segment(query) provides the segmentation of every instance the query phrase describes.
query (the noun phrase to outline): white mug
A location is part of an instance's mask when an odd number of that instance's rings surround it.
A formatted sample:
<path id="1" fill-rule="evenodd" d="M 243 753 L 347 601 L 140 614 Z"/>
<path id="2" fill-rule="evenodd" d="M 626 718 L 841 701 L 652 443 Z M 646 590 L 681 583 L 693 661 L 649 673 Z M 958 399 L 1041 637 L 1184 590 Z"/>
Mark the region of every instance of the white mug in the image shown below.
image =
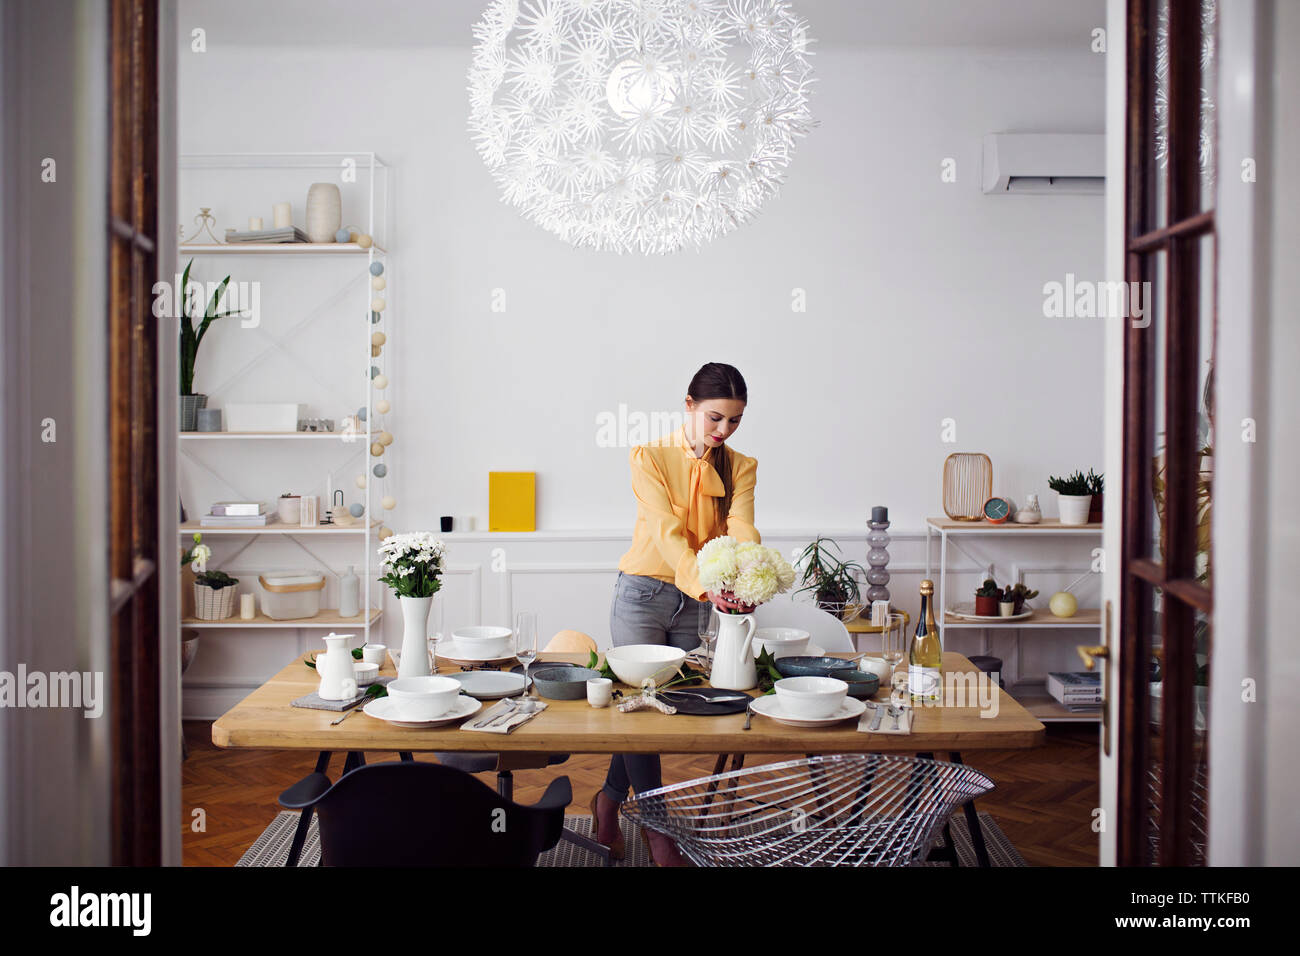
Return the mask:
<path id="1" fill-rule="evenodd" d="M 362 649 L 363 661 L 376 664 L 382 668 L 385 665 L 387 649 L 386 645 L 379 643 L 365 644 Z"/>
<path id="2" fill-rule="evenodd" d="M 608 706 L 612 698 L 612 681 L 607 678 L 592 678 L 587 681 L 587 700 L 592 707 L 601 708 Z"/>

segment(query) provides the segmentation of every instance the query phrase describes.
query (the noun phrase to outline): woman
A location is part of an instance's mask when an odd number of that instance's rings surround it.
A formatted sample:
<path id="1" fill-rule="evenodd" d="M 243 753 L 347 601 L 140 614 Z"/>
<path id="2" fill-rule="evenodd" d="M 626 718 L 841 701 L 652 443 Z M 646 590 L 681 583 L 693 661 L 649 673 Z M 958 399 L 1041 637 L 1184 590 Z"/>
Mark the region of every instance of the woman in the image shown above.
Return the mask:
<path id="1" fill-rule="evenodd" d="M 739 426 L 747 400 L 746 384 L 738 370 L 728 364 L 708 363 L 691 380 L 685 402 L 686 422 L 672 433 L 631 450 L 630 463 L 637 513 L 632 545 L 620 561 L 610 617 L 612 644 L 670 644 L 688 651 L 699 645 L 699 629 L 711 608 L 753 610 L 719 593 L 705 591 L 699 580 L 696 551 L 711 538 L 723 535 L 760 543 L 753 516 L 756 461 L 730 449 L 725 442 Z M 604 787 L 592 797 L 591 808 L 599 842 L 610 847 L 613 857 L 622 859 L 625 851 L 618 825 L 619 807 L 631 786 L 638 793 L 662 786 L 660 759 L 657 754 L 614 754 Z M 686 865 L 673 841 L 659 833 L 643 832 L 658 865 Z"/>

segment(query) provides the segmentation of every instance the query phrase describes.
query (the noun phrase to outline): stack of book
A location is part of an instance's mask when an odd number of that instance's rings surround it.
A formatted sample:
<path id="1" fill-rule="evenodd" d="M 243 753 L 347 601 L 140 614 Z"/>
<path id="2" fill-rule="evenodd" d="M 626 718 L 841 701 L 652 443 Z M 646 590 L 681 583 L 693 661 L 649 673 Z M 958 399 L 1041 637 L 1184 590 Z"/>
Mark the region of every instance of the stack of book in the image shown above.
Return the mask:
<path id="1" fill-rule="evenodd" d="M 1099 710 L 1102 701 L 1100 672 L 1084 672 L 1052 672 L 1047 675 L 1046 689 L 1051 696 L 1072 712 L 1095 712 Z"/>
<path id="2" fill-rule="evenodd" d="M 293 226 L 278 228 L 253 231 L 240 231 L 228 228 L 225 233 L 225 240 L 227 244 L 246 243 L 282 243 L 309 242 L 308 238 L 303 230 Z"/>
<path id="3" fill-rule="evenodd" d="M 204 527 L 237 527 L 266 526 L 276 519 L 276 514 L 268 511 L 264 502 L 228 501 L 214 503 L 209 514 L 202 516 L 200 524 Z"/>

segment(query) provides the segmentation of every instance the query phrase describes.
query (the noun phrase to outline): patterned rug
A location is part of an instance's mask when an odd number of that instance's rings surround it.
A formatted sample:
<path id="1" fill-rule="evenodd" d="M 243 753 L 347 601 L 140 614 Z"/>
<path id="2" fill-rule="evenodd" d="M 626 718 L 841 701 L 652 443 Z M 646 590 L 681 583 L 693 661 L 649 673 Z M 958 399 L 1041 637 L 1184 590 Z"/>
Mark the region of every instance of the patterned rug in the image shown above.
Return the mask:
<path id="1" fill-rule="evenodd" d="M 293 811 L 281 811 L 238 862 L 236 866 L 280 867 L 285 864 L 299 814 Z M 980 811 L 979 818 L 991 865 L 995 867 L 1024 867 L 1026 863 L 990 815 Z M 540 856 L 537 865 L 543 867 L 586 867 L 603 865 L 601 858 L 568 841 L 562 839 L 556 847 Z M 950 824 L 953 839 L 961 866 L 974 867 L 977 863 L 964 815 L 958 811 L 951 817 Z M 622 826 L 628 857 L 614 866 L 651 866 L 652 862 L 637 829 L 624 821 Z M 320 848 L 316 820 L 312 819 L 299 866 L 319 866 Z M 590 836 L 591 816 L 584 815 L 566 815 L 565 826 L 585 836 Z M 916 864 L 920 866 L 950 866 L 945 860 Z M 941 838 L 935 845 L 942 846 Z"/>

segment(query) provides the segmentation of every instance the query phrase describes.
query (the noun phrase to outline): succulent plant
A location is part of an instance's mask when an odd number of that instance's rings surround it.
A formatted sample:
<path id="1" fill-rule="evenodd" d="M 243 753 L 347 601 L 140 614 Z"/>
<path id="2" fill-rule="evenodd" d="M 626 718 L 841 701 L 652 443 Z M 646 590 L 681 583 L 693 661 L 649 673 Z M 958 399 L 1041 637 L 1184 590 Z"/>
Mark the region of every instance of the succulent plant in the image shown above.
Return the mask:
<path id="1" fill-rule="evenodd" d="M 238 584 L 238 580 L 219 570 L 203 571 L 197 575 L 195 580 L 197 584 L 204 585 L 214 590 L 220 590 Z"/>
<path id="2" fill-rule="evenodd" d="M 986 579 L 976 593 L 976 597 L 987 597 L 1000 598 L 1001 592 L 993 579 Z"/>
<path id="3" fill-rule="evenodd" d="M 1073 475 L 1064 478 L 1054 477 L 1049 477 L 1048 484 L 1050 489 L 1062 495 L 1071 496 L 1086 496 L 1094 493 L 1091 489 L 1090 479 L 1080 471 L 1076 471 Z M 1092 476 L 1099 482 L 1100 478 L 1096 476 Z"/>

